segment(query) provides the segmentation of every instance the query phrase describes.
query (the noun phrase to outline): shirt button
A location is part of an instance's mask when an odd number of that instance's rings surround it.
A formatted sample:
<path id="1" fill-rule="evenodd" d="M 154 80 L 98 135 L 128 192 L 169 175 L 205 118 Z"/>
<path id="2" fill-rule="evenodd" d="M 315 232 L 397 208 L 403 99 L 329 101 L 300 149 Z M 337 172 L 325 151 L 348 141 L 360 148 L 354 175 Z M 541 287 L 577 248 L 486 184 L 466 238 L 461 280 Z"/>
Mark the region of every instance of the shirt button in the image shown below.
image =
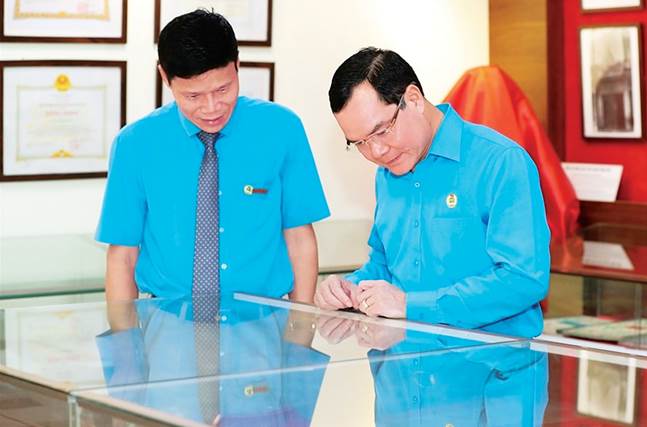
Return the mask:
<path id="1" fill-rule="evenodd" d="M 221 265 L 221 269 L 224 270 L 225 270 L 229 267 L 228 266 L 226 263 L 222 263 Z"/>
<path id="2" fill-rule="evenodd" d="M 418 363 L 418 359 L 414 359 L 413 361 L 413 365 L 416 366 L 417 366 L 419 362 Z"/>
<path id="3" fill-rule="evenodd" d="M 415 228 L 419 227 L 419 221 L 417 220 L 415 220 L 413 224 Z"/>
<path id="4" fill-rule="evenodd" d="M 415 260 L 414 263 L 415 266 L 418 266 L 420 264 L 419 260 Z"/>
<path id="5" fill-rule="evenodd" d="M 225 353 L 224 352 L 220 352 L 220 356 L 223 357 L 224 357 Z"/>
<path id="6" fill-rule="evenodd" d="M 420 182 L 415 182 L 414 185 L 415 188 L 420 188 L 421 185 Z"/>
<path id="7" fill-rule="evenodd" d="M 223 233 L 224 232 L 224 228 L 222 227 L 220 227 L 219 230 L 220 233 Z"/>
<path id="8" fill-rule="evenodd" d="M 412 400 L 415 404 L 416 402 L 417 404 L 418 400 L 417 396 L 413 396 Z"/>
<path id="9" fill-rule="evenodd" d="M 222 191 L 219 190 L 218 192 L 218 196 L 221 196 L 222 195 Z"/>

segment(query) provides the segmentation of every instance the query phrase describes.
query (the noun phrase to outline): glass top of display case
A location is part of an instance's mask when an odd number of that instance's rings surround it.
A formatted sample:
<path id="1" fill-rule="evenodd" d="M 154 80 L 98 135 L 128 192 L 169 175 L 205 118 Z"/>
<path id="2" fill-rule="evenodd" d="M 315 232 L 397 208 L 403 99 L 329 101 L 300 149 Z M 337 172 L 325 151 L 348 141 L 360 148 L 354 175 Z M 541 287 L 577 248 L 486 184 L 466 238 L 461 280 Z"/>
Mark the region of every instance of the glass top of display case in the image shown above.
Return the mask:
<path id="1" fill-rule="evenodd" d="M 203 316 L 192 299 L 145 299 L 115 303 L 72 304 L 2 310 L 3 344 L 0 374 L 66 394 L 70 420 L 78 425 L 105 425 L 104 420 L 122 420 L 140 425 L 211 425 L 215 419 L 219 425 L 411 425 L 561 425 L 573 422 L 585 425 L 602 420 L 639 426 L 647 420 L 647 357 L 588 347 L 586 342 L 579 346 L 516 338 L 479 331 L 393 319 L 371 318 L 359 313 L 324 311 L 309 305 L 242 294 L 226 296 L 211 319 Z"/>
<path id="2" fill-rule="evenodd" d="M 268 299 L 242 296 L 247 302 L 239 307 L 264 314 L 261 327 L 236 344 L 237 352 L 233 357 L 224 353 L 212 358 L 218 367 L 212 374 L 200 375 L 200 362 L 192 362 L 197 352 L 182 359 L 155 356 L 146 352 L 127 353 L 105 358 L 106 386 L 73 392 L 76 415 L 82 420 L 123 419 L 182 426 L 191 425 L 453 425 L 566 425 L 608 421 L 638 426 L 647 419 L 647 405 L 643 391 L 647 382 L 647 358 L 537 340 L 511 340 L 487 334 L 450 328 L 423 332 L 424 325 L 410 324 L 402 330 L 389 322 L 351 313 L 322 313 L 311 307 Z M 285 319 L 282 332 L 274 333 L 277 316 Z M 169 375 L 168 370 L 183 371 L 183 375 Z M 464 333 L 481 335 L 482 341 L 477 336 L 461 337 Z M 247 334 L 241 330 L 238 340 Z"/>
<path id="3" fill-rule="evenodd" d="M 428 325 L 392 319 L 370 319 L 361 314 L 349 312 L 324 312 L 312 306 L 292 303 L 285 300 L 269 300 L 263 304 L 256 303 L 253 296 L 222 297 L 220 309 L 215 313 L 207 314 L 208 321 L 204 321 L 204 313 L 195 312 L 193 299 L 145 299 L 111 303 L 100 302 L 0 309 L 3 338 L 1 372 L 66 392 L 78 389 L 184 379 L 203 375 L 196 365 L 196 354 L 204 349 L 208 357 L 218 357 L 218 372 L 230 375 L 260 371 L 271 371 L 324 365 L 330 361 L 325 349 L 352 336 L 354 344 L 336 356 L 337 360 L 364 360 L 371 346 L 384 347 L 399 343 L 392 351 L 399 354 L 420 353 L 441 344 L 443 348 L 480 346 L 492 343 L 514 341 L 518 338 L 458 329 L 440 325 Z M 205 306 L 214 306 L 210 299 Z M 364 319 L 361 328 L 357 319 Z M 377 328 L 379 333 L 371 336 Z"/>

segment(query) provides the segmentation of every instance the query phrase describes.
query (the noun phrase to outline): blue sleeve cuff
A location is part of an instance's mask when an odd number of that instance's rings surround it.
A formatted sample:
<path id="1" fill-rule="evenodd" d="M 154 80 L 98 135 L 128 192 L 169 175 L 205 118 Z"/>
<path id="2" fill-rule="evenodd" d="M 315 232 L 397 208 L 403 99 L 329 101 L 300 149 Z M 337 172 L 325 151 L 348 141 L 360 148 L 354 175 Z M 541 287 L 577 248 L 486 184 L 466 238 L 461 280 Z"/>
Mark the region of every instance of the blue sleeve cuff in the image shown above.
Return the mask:
<path id="1" fill-rule="evenodd" d="M 357 285 L 362 279 L 361 280 L 355 272 L 345 275 L 344 278 L 344 279 L 349 281 Z"/>
<path id="2" fill-rule="evenodd" d="M 438 323 L 441 318 L 438 305 L 436 303 L 437 296 L 435 291 L 424 291 L 420 292 L 409 292 L 406 296 L 406 318 L 409 320 L 427 323 Z"/>

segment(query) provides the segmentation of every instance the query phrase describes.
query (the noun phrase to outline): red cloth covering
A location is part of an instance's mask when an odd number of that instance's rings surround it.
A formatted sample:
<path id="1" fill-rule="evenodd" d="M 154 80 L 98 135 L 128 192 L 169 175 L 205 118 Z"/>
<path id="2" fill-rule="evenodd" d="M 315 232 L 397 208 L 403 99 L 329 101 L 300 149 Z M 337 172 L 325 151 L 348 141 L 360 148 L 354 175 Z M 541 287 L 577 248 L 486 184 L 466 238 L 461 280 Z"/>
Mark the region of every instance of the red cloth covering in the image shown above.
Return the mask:
<path id="1" fill-rule="evenodd" d="M 532 108 L 531 103 L 511 77 L 497 66 L 485 66 L 468 70 L 453 87 L 445 99 L 463 118 L 471 122 L 483 124 L 494 129 L 515 141 L 525 148 L 538 167 L 547 216 L 553 242 L 559 241 L 574 234 L 578 229 L 579 204 L 572 186 L 563 170 L 559 159 L 546 133 Z"/>

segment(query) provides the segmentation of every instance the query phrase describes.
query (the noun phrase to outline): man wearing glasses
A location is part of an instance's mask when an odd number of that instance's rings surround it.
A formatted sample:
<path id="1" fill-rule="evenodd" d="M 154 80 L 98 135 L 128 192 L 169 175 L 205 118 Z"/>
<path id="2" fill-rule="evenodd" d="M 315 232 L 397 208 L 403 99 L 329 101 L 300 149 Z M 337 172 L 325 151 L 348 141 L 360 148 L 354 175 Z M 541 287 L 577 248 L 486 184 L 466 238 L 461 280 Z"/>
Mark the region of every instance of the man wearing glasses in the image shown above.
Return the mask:
<path id="1" fill-rule="evenodd" d="M 395 52 L 367 47 L 347 59 L 334 74 L 329 92 L 331 108 L 347 140 L 347 147 L 355 146 L 366 159 L 377 164 L 374 224 L 369 240 L 371 254 L 367 264 L 344 278 L 331 275 L 318 286 L 314 303 L 325 309 L 355 308 L 369 315 L 408 319 L 524 336 L 535 336 L 542 332 L 543 322 L 539 303 L 547 294 L 549 273 L 549 234 L 537 170 L 527 153 L 513 141 L 489 128 L 466 122 L 447 104 L 435 106 L 425 99 L 422 87 L 412 67 Z"/>

